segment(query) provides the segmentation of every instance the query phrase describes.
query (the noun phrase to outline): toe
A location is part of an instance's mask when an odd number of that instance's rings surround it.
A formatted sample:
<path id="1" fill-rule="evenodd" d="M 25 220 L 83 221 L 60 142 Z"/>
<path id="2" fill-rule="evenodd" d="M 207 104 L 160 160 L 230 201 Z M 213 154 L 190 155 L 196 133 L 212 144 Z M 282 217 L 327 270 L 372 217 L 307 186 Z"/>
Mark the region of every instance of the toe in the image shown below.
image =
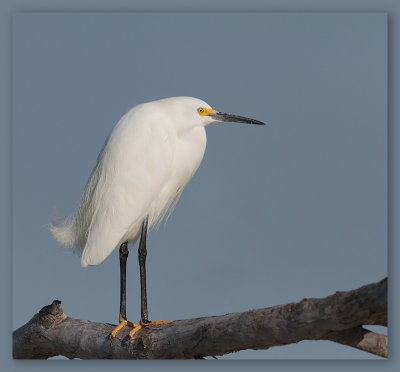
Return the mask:
<path id="1" fill-rule="evenodd" d="M 143 328 L 142 325 L 138 324 L 140 325 L 135 325 L 137 326 L 133 328 L 129 333 L 130 338 L 133 338 L 138 331 Z"/>
<path id="2" fill-rule="evenodd" d="M 123 320 L 118 326 L 114 328 L 114 329 L 111 333 L 112 337 L 115 338 L 117 333 L 124 327 L 129 323 L 125 320 Z"/>

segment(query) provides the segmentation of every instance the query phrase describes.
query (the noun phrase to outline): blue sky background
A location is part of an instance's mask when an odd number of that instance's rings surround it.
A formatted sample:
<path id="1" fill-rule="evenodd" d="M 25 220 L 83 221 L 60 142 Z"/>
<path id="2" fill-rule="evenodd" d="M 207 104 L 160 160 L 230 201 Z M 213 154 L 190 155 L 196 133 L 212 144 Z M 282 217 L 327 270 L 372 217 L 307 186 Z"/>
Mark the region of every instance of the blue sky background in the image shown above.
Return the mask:
<path id="1" fill-rule="evenodd" d="M 116 323 L 119 309 L 119 267 L 117 250 L 100 266 L 82 269 L 78 258 L 56 245 L 45 227 L 51 218 L 70 213 L 78 200 L 104 140 L 120 117 L 135 104 L 168 96 L 187 95 L 202 98 L 218 110 L 251 117 L 268 122 L 268 127 L 259 127 L 228 123 L 207 127 L 208 144 L 203 163 L 185 191 L 168 223 L 150 235 L 148 243 L 148 289 L 150 318 L 155 320 L 187 318 L 228 313 L 298 301 L 305 297 L 324 297 L 338 290 L 352 289 L 387 276 L 387 19 L 385 14 L 217 13 L 19 13 L 13 17 L 13 254 L 12 279 L 13 330 L 25 323 L 33 313 L 56 298 L 62 300 L 65 313 L 72 317 Z M 225 358 L 298 359 L 375 358 L 368 354 L 328 342 L 311 341 L 263 351 L 246 351 L 230 355 Z M 140 317 L 138 264 L 135 250 L 128 260 L 127 317 L 134 321 Z"/>

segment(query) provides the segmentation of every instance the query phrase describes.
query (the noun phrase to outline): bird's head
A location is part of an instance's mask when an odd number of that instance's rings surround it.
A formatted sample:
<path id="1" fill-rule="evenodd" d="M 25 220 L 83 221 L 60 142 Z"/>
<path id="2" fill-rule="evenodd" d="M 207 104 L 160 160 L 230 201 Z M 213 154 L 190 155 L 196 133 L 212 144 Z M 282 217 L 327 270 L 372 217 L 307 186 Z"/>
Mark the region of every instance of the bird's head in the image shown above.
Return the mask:
<path id="1" fill-rule="evenodd" d="M 168 109 L 173 111 L 174 116 L 179 118 L 181 121 L 186 123 L 186 125 L 191 124 L 195 126 L 206 126 L 215 122 L 234 122 L 251 124 L 262 125 L 266 125 L 263 122 L 253 119 L 241 116 L 226 113 L 215 110 L 205 102 L 199 99 L 190 97 L 173 97 L 162 100 L 168 105 Z"/>

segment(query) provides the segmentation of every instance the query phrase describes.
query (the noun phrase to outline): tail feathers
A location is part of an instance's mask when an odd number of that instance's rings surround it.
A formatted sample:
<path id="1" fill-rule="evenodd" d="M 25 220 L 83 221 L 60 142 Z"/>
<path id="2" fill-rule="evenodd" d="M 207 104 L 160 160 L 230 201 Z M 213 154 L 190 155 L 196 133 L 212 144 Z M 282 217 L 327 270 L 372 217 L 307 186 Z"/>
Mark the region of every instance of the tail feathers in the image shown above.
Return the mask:
<path id="1" fill-rule="evenodd" d="M 86 242 L 86 238 L 81 235 L 77 228 L 75 218 L 68 216 L 63 219 L 56 221 L 51 222 L 48 227 L 53 237 L 56 241 L 62 245 L 67 248 L 71 248 L 78 253 L 81 253 Z"/>

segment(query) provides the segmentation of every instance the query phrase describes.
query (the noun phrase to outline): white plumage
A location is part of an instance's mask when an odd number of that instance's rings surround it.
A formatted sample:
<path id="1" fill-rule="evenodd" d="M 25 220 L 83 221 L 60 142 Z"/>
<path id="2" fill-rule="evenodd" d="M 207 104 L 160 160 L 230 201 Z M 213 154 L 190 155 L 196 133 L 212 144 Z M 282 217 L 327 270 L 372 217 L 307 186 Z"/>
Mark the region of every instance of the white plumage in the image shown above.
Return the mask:
<path id="1" fill-rule="evenodd" d="M 188 97 L 174 97 L 135 106 L 122 117 L 113 130 L 100 153 L 75 212 L 61 221 L 50 225 L 50 230 L 54 238 L 62 245 L 75 249 L 82 254 L 81 263 L 83 267 L 102 263 L 115 248 L 126 241 L 135 242 L 139 236 L 143 219 L 148 215 L 149 221 L 149 228 L 162 219 L 170 208 L 174 206 L 184 188 L 199 166 L 203 157 L 206 145 L 205 126 L 216 120 L 209 116 L 199 116 L 198 107 L 211 108 L 208 104 L 201 100 Z"/>

